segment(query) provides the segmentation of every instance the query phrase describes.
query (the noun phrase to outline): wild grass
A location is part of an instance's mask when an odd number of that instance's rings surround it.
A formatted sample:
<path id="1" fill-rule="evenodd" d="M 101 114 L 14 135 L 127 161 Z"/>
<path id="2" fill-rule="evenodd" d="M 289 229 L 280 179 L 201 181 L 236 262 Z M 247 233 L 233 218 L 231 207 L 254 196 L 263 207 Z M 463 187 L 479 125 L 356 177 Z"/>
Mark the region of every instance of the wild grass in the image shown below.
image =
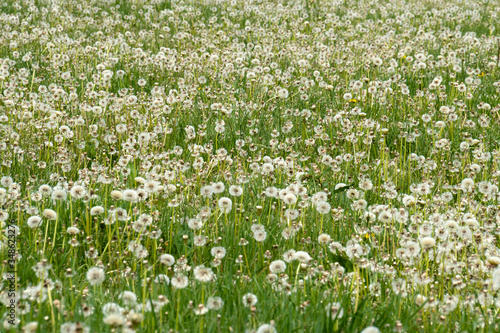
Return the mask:
<path id="1" fill-rule="evenodd" d="M 144 1 L 86 0 L 82 1 L 10 0 L 0 3 L 0 202 L 2 278 L 0 289 L 2 332 L 414 332 L 497 332 L 499 323 L 500 253 L 498 245 L 498 199 L 500 119 L 499 8 L 494 1 L 250 1 Z"/>

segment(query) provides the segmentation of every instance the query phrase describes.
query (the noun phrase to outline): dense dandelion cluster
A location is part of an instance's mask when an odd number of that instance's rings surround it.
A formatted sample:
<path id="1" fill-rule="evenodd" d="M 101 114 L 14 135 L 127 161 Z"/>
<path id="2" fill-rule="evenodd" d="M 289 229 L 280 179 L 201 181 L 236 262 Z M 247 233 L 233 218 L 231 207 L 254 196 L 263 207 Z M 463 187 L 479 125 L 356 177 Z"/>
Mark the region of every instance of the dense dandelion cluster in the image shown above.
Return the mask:
<path id="1" fill-rule="evenodd" d="M 500 283 L 500 152 L 500 7 L 496 1 L 455 0 L 451 1 L 173 0 L 124 1 L 116 0 L 7 0 L 0 3 L 0 248 L 3 262 L 0 289 L 0 332 L 335 332 L 398 332 L 499 331 Z"/>

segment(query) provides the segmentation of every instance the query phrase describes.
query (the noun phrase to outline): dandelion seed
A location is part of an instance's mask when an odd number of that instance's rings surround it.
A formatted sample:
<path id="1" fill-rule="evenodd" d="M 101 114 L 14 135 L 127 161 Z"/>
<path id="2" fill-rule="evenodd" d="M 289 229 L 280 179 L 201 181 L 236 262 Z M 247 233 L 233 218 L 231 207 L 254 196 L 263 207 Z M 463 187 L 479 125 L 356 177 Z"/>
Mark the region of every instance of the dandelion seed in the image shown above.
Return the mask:
<path id="1" fill-rule="evenodd" d="M 329 213 L 331 208 L 331 205 L 327 202 L 320 202 L 316 204 L 316 209 L 320 215 L 321 214 L 324 215 Z"/>
<path id="2" fill-rule="evenodd" d="M 200 219 L 196 217 L 197 218 L 192 218 L 188 220 L 188 225 L 190 229 L 195 230 L 200 230 L 203 226 L 203 221 Z"/>
<path id="3" fill-rule="evenodd" d="M 124 303 L 126 305 L 130 306 L 135 305 L 137 301 L 137 298 L 136 294 L 130 291 L 123 291 L 120 295 L 120 297 Z"/>
<path id="4" fill-rule="evenodd" d="M 382 65 L 383 62 L 381 58 L 377 57 L 376 57 L 372 59 L 373 64 L 378 67 Z"/>
<path id="5" fill-rule="evenodd" d="M 172 255 L 168 254 L 164 254 L 159 257 L 159 261 L 162 265 L 171 266 L 175 263 L 175 259 Z"/>
<path id="6" fill-rule="evenodd" d="M 207 307 L 206 308 L 203 304 L 199 304 L 194 310 L 195 315 L 201 315 L 205 314 L 209 311 Z"/>
<path id="7" fill-rule="evenodd" d="M 138 198 L 137 193 L 136 191 L 131 189 L 126 189 L 128 190 L 123 191 L 123 200 L 131 202 L 136 202 Z"/>
<path id="8" fill-rule="evenodd" d="M 465 178 L 461 183 L 461 187 L 462 191 L 466 192 L 470 192 L 472 191 L 474 186 L 474 182 L 473 180 L 469 178 Z"/>
<path id="9" fill-rule="evenodd" d="M 104 213 L 104 208 L 101 206 L 95 206 L 91 208 L 90 213 L 93 216 L 99 215 Z"/>
<path id="10" fill-rule="evenodd" d="M 70 227 L 65 231 L 70 235 L 76 235 L 81 231 L 78 228 L 73 226 L 74 227 Z"/>
<path id="11" fill-rule="evenodd" d="M 33 229 L 40 227 L 42 223 L 43 222 L 41 217 L 37 216 L 30 216 L 32 217 L 28 218 L 27 223 L 30 228 Z"/>
<path id="12" fill-rule="evenodd" d="M 265 230 L 261 229 L 257 230 L 256 230 L 253 235 L 254 239 L 258 242 L 262 242 L 266 239 L 267 235 L 267 232 Z"/>
<path id="13" fill-rule="evenodd" d="M 65 201 L 67 198 L 67 193 L 65 190 L 59 189 L 57 189 L 52 192 L 51 197 L 54 200 L 61 201 Z"/>
<path id="14" fill-rule="evenodd" d="M 233 196 L 241 196 L 243 194 L 243 190 L 242 190 L 241 186 L 240 186 L 233 185 L 229 187 L 229 194 Z"/>
<path id="15" fill-rule="evenodd" d="M 267 189 L 266 187 L 265 194 L 268 198 L 269 197 L 277 198 L 278 194 L 278 191 L 276 187 L 268 187 Z"/>
<path id="16" fill-rule="evenodd" d="M 86 193 L 85 189 L 81 186 L 77 185 L 78 186 L 73 186 L 70 191 L 71 196 L 76 199 L 80 199 L 84 197 Z"/>
<path id="17" fill-rule="evenodd" d="M 205 236 L 201 235 L 198 235 L 194 237 L 194 246 L 200 247 L 205 245 L 207 242 L 207 240 Z"/>
<path id="18" fill-rule="evenodd" d="M 38 192 L 44 196 L 48 196 L 52 194 L 52 188 L 48 185 L 41 185 L 38 190 Z"/>
<path id="19" fill-rule="evenodd" d="M 228 213 L 230 212 L 232 207 L 232 200 L 226 197 L 221 197 L 218 202 L 219 208 L 223 213 Z"/>
<path id="20" fill-rule="evenodd" d="M 318 237 L 318 243 L 325 245 L 330 243 L 331 239 L 331 237 L 327 234 L 320 234 Z"/>
<path id="21" fill-rule="evenodd" d="M 221 259 L 225 257 L 226 253 L 226 249 L 223 247 L 213 247 L 211 250 L 211 255 L 215 257 L 217 259 Z"/>
<path id="22" fill-rule="evenodd" d="M 269 266 L 271 273 L 275 274 L 279 274 L 285 272 L 286 268 L 286 265 L 284 261 L 280 260 L 276 260 L 272 262 L 271 263 Z"/>
<path id="23" fill-rule="evenodd" d="M 427 299 L 428 298 L 422 295 L 418 294 L 415 300 L 415 302 L 418 306 L 422 306 L 426 301 Z"/>
<path id="24" fill-rule="evenodd" d="M 212 187 L 213 193 L 218 194 L 223 193 L 225 189 L 225 185 L 221 182 L 217 182 L 217 183 L 212 184 Z"/>
<path id="25" fill-rule="evenodd" d="M 500 268 L 498 268 L 494 270 L 492 274 L 492 285 L 494 290 L 496 290 L 500 289 Z"/>
<path id="26" fill-rule="evenodd" d="M 53 210 L 48 208 L 43 210 L 42 215 L 43 217 L 49 220 L 56 220 L 57 218 L 57 213 Z"/>
<path id="27" fill-rule="evenodd" d="M 13 183 L 13 178 L 9 176 L 3 176 L 0 180 L 0 185 L 2 185 L 4 187 L 9 188 Z M 5 100 L 4 103 L 5 105 Z"/>
<path id="28" fill-rule="evenodd" d="M 212 186 L 208 185 L 203 187 L 200 190 L 200 194 L 204 197 L 208 198 L 212 197 L 213 192 L 214 194 Z"/>
<path id="29" fill-rule="evenodd" d="M 187 287 L 189 281 L 187 277 L 183 275 L 177 275 L 179 276 L 172 277 L 171 282 L 172 287 L 173 287 L 176 289 L 183 289 Z"/>
<path id="30" fill-rule="evenodd" d="M 431 248 L 435 246 L 436 242 L 432 237 L 425 237 L 420 240 L 420 242 L 421 246 L 426 250 Z"/>
<path id="31" fill-rule="evenodd" d="M 262 166 L 262 173 L 265 175 L 272 173 L 274 170 L 274 166 L 270 163 L 264 163 Z M 274 196 L 272 195 L 267 195 L 270 196 Z M 275 193 L 274 192 L 270 192 L 273 193 Z M 272 189 L 270 190 L 272 191 Z"/>
<path id="32" fill-rule="evenodd" d="M 268 324 L 263 324 L 257 328 L 257 333 L 277 333 L 277 332 L 276 328 L 272 325 Z"/>
<path id="33" fill-rule="evenodd" d="M 221 310 L 224 304 L 224 303 L 221 297 L 209 297 L 207 301 L 207 307 L 209 310 L 216 311 Z"/>
<path id="34" fill-rule="evenodd" d="M 294 254 L 294 260 L 297 260 L 303 263 L 307 263 L 312 260 L 312 259 L 308 253 L 303 251 L 296 251 Z"/>
<path id="35" fill-rule="evenodd" d="M 93 286 L 102 284 L 105 278 L 105 274 L 103 269 L 98 267 L 93 267 L 88 270 L 86 277 L 89 282 L 89 284 Z"/>
<path id="36" fill-rule="evenodd" d="M 171 282 L 170 281 L 169 277 L 164 274 L 160 274 L 155 277 L 154 282 L 157 284 L 167 285 Z"/>
<path id="37" fill-rule="evenodd" d="M 377 327 L 373 326 L 369 326 L 365 328 L 360 332 L 363 333 L 380 333 L 380 331 Z"/>
<path id="38" fill-rule="evenodd" d="M 123 197 L 123 195 L 121 191 L 117 191 L 115 190 L 110 193 L 111 198 L 115 200 L 121 200 Z"/>
<path id="39" fill-rule="evenodd" d="M 383 223 L 389 223 L 392 219 L 393 218 L 392 214 L 388 211 L 384 211 L 379 214 L 378 219 Z"/>
<path id="40" fill-rule="evenodd" d="M 106 316 L 103 320 L 103 322 L 107 325 L 114 327 L 124 326 L 126 324 L 126 320 L 122 315 L 113 313 Z"/>
<path id="41" fill-rule="evenodd" d="M 283 198 L 283 202 L 288 205 L 290 206 L 294 205 L 297 201 L 297 197 L 292 193 L 287 193 Z"/>
<path id="42" fill-rule="evenodd" d="M 327 316 L 327 317 L 335 319 L 339 319 L 343 317 L 344 310 L 343 309 L 340 304 L 341 303 L 334 302 L 332 303 L 328 303 L 326 307 L 325 308 Z"/>
<path id="43" fill-rule="evenodd" d="M 144 188 L 146 192 L 151 193 L 155 193 L 158 191 L 159 187 L 159 183 L 153 180 L 149 180 L 144 183 Z"/>
<path id="44" fill-rule="evenodd" d="M 258 300 L 256 295 L 255 297 L 255 295 L 251 293 L 248 293 L 243 296 L 243 305 L 246 307 L 248 307 L 256 305 Z"/>
<path id="45" fill-rule="evenodd" d="M 195 267 L 194 272 L 195 279 L 196 279 L 201 282 L 209 282 L 214 278 L 214 274 L 212 270 L 209 268 L 205 267 L 203 265 Z"/>

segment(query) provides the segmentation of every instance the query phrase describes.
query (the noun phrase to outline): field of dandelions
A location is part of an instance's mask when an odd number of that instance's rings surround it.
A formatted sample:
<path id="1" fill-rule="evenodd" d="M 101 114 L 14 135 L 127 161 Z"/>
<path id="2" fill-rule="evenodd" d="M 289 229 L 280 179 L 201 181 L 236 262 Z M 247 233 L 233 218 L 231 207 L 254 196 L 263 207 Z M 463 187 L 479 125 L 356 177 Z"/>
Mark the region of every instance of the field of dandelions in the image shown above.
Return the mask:
<path id="1" fill-rule="evenodd" d="M 242 332 L 246 333 L 321 332 L 498 332 L 500 328 L 500 145 L 500 6 L 498 1 L 231 0 L 0 0 L 0 184 L 1 332 Z"/>

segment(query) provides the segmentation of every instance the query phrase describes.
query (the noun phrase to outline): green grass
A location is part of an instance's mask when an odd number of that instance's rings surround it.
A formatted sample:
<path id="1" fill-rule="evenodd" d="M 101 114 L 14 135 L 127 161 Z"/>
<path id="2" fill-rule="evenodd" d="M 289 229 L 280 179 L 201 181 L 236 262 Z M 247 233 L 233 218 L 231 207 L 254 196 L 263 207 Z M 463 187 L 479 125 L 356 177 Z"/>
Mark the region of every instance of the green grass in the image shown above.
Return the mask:
<path id="1" fill-rule="evenodd" d="M 481 193 L 480 182 L 498 186 L 499 113 L 498 25 L 495 2 L 380 2 L 345 1 L 341 3 L 314 1 L 123 1 L 33 2 L 6 0 L 0 6 L 0 158 L 0 199 L 2 272 L 4 281 L 0 288 L 2 331 L 59 332 L 70 323 L 81 323 L 84 332 L 262 332 L 265 323 L 279 332 L 360 332 L 371 325 L 383 332 L 497 332 L 499 324 L 496 257 L 500 257 L 497 238 L 498 188 L 490 198 Z M 15 326 L 8 326 L 10 298 L 7 260 L 13 259 L 8 224 L 21 228 L 15 244 L 17 273 Z M 287 261 L 285 271 L 272 277 L 269 265 L 291 250 L 307 252 L 313 259 L 302 267 L 298 260 Z M 131 189 L 145 193 L 140 177 L 162 186 L 135 203 L 112 197 L 111 192 Z M 401 257 L 408 241 L 424 244 L 427 235 L 437 243 L 410 260 Z M 295 205 L 264 194 L 269 187 L 298 191 Z M 224 300 L 223 308 L 197 316 L 194 310 L 214 295 Z M 57 212 L 57 221 L 44 218 L 40 227 L 30 229 L 27 219 L 49 208 Z M 187 288 L 176 289 L 173 284 L 154 282 L 160 273 L 172 280 L 181 273 L 189 277 Z M 39 193 L 42 184 L 67 191 L 67 200 L 54 200 Z M 104 282 L 92 286 L 86 275 L 91 266 L 105 269 Z M 108 303 L 120 304 L 122 325 L 109 325 Z M 322 190 L 332 210 L 321 216 L 312 197 Z M 226 190 L 206 198 L 199 194 L 203 186 L 223 181 Z M 211 268 L 215 277 L 209 282 L 198 281 L 192 270 L 201 265 Z M 187 223 L 208 207 L 210 212 L 198 230 Z M 125 210 L 131 219 L 106 224 L 116 208 Z M 445 224 L 455 219 L 462 231 L 471 230 L 464 246 L 463 237 Z M 232 199 L 232 211 L 222 214 L 218 201 L 224 196 Z M 475 180 L 475 191 L 467 194 L 459 187 L 466 177 Z M 129 306 L 119 297 L 123 291 L 135 292 L 137 303 Z M 328 316 L 327 304 L 339 303 L 343 313 L 336 318 Z M 142 213 L 152 217 L 145 230 L 133 229 Z M 161 265 L 158 258 L 167 252 L 177 260 L 174 266 Z M 253 224 L 260 224 L 268 234 L 263 241 L 253 234 Z M 457 119 L 451 122 L 439 107 L 454 106 Z M 86 196 L 76 199 L 69 194 L 74 186 L 83 185 Z M 253 293 L 258 300 L 254 307 L 244 306 L 243 295 Z M 427 57 L 425 70 L 412 68 L 420 53 Z M 226 255 L 215 263 L 211 248 L 225 247 Z M 162 106 L 153 108 L 155 86 L 161 87 Z M 328 234 L 342 249 L 318 241 L 321 234 Z M 139 259 L 131 242 L 138 242 L 148 254 Z M 416 193 L 413 188 L 432 181 L 429 193 Z M 102 67 L 114 73 L 108 84 L 101 81 Z M 441 75 L 443 88 L 428 90 L 435 77 Z M 230 185 L 242 186 L 243 196 L 230 195 Z M 416 275 L 426 273 L 430 282 L 418 285 Z M 416 204 L 404 206 L 404 195 L 414 195 Z M 419 228 L 432 220 L 432 234 L 428 235 Z M 274 172 L 263 174 L 262 164 L 273 163 Z M 400 294 L 392 284 L 401 280 L 407 285 Z M 370 178 L 374 188 L 363 190 L 362 179 Z M 89 209 L 102 205 L 104 213 L 92 216 Z M 207 244 L 197 247 L 194 238 L 203 234 Z M 353 81 L 364 82 L 359 92 L 349 88 Z M 150 134 L 149 143 L 139 144 L 141 132 Z M 438 239 L 440 227 L 451 233 L 447 239 Z M 452 192 L 451 202 L 440 201 L 442 193 Z M 409 218 L 399 222 L 395 210 L 403 211 Z M 104 108 L 101 114 L 85 110 L 99 105 Z M 445 138 L 450 147 L 437 148 L 436 143 Z M 364 250 L 358 258 L 350 253 L 353 247 Z M 454 85 L 470 81 L 464 93 Z M 270 73 L 273 83 L 267 86 L 262 77 Z M 456 297 L 456 303 L 446 308 L 448 296 Z M 66 232 L 72 225 L 80 230 L 73 236 Z M 125 133 L 117 133 L 117 124 L 127 125 Z M 192 139 L 185 130 L 191 125 L 196 131 Z M 366 93 L 371 84 L 377 86 L 377 94 Z M 281 99 L 278 91 L 287 88 L 288 98 Z M 43 275 L 32 268 L 49 265 Z M 453 53 L 462 69 L 455 73 Z M 223 121 L 225 130 L 216 132 L 216 123 Z M 472 31 L 477 43 L 463 38 Z M 425 162 L 411 160 L 412 153 L 424 158 Z M 374 67 L 373 58 L 380 57 L 383 65 Z M 308 66 L 301 70 L 299 60 L 308 59 Z M 69 126 L 71 133 L 66 138 L 62 126 Z M 469 150 L 460 150 L 462 142 L 469 142 Z M 422 121 L 423 114 L 432 115 L 429 123 Z M 481 153 L 491 153 L 489 160 L 481 160 Z M 355 210 L 361 198 L 367 207 Z M 160 238 L 150 238 L 152 231 L 161 232 Z M 90 316 L 84 309 L 86 305 L 95 308 Z M 70 72 L 72 77 L 65 81 L 60 74 Z M 489 126 L 480 126 L 483 118 L 488 117 Z M 126 102 L 132 95 L 138 98 L 134 104 Z M 350 187 L 334 189 L 341 182 Z M 419 132 L 410 142 L 405 137 Z M 392 214 L 386 222 L 381 213 Z M 290 221 L 285 214 L 299 215 Z M 391 59 L 398 65 L 390 71 Z M 380 283 L 379 293 L 371 290 Z M 73 237 L 78 246 L 69 245 Z"/>

